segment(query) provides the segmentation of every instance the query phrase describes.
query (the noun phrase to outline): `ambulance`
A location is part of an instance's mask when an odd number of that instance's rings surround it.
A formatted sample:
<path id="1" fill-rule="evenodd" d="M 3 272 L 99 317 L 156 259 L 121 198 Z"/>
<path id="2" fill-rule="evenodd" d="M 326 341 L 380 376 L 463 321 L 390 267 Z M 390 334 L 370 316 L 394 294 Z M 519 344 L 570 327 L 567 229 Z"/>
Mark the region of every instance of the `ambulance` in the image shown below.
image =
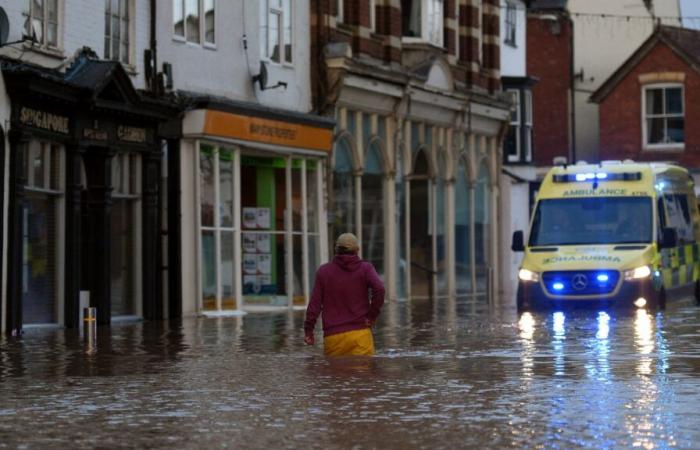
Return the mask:
<path id="1" fill-rule="evenodd" d="M 543 180 L 535 204 L 526 241 L 523 231 L 514 231 L 511 250 L 525 253 L 518 274 L 517 306 L 519 310 L 561 307 L 570 304 L 586 304 L 600 306 L 659 309 L 665 308 L 667 296 L 694 295 L 697 302 L 700 297 L 700 221 L 693 180 L 686 169 L 667 163 L 637 163 L 628 160 L 603 162 L 595 165 L 583 163 L 552 168 Z"/>

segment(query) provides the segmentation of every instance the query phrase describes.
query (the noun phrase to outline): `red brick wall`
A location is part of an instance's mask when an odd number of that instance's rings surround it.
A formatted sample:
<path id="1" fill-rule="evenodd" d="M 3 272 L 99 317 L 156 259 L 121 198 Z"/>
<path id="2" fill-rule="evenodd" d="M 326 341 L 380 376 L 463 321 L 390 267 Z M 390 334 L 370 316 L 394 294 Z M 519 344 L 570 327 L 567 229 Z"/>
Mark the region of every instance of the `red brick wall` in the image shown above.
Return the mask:
<path id="1" fill-rule="evenodd" d="M 673 160 L 686 167 L 700 167 L 700 127 L 696 126 L 700 118 L 700 74 L 691 68 L 675 53 L 666 44 L 659 42 L 634 69 L 616 87 L 600 105 L 600 159 L 631 159 L 640 161 Z M 642 85 L 638 79 L 641 74 L 659 72 L 684 72 L 686 76 L 684 84 L 685 126 L 685 151 L 654 151 L 642 150 L 643 143 L 641 118 L 642 112 Z"/>
<path id="2" fill-rule="evenodd" d="M 543 166 L 551 165 L 554 157 L 559 156 L 569 157 L 570 139 L 570 113 L 569 109 L 570 99 L 570 74 L 571 52 L 570 37 L 571 29 L 569 19 L 560 17 L 558 35 L 552 20 L 543 20 L 537 17 L 528 17 L 526 42 L 527 60 L 527 74 L 540 80 L 532 87 L 533 119 L 533 160 L 536 165 Z"/>

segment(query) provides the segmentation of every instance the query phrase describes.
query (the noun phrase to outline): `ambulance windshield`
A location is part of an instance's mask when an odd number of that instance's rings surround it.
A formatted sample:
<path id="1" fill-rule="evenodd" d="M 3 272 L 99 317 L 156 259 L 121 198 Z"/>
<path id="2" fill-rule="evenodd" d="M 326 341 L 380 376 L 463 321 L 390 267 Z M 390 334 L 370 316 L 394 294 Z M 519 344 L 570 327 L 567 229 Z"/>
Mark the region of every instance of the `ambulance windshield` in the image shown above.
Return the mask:
<path id="1" fill-rule="evenodd" d="M 650 197 L 586 197 L 580 198 L 546 199 L 539 201 L 533 220 L 529 246 L 573 245 L 647 243 L 652 242 L 652 201 Z"/>

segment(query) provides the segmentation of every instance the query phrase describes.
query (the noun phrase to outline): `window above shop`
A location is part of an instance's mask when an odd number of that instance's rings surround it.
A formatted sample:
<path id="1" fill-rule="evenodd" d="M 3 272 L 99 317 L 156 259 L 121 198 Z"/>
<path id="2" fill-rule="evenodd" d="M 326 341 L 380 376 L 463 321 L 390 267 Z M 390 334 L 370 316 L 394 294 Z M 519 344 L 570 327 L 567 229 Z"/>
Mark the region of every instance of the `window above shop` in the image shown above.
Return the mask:
<path id="1" fill-rule="evenodd" d="M 26 35 L 32 37 L 37 44 L 43 47 L 54 49 L 58 49 L 59 45 L 59 34 L 60 30 L 59 11 L 59 0 L 46 0 L 42 1 L 32 0 L 27 0 L 25 10 L 23 14 L 25 19 L 24 28 Z"/>
<path id="2" fill-rule="evenodd" d="M 133 42 L 133 37 L 130 19 L 132 15 L 132 0 L 106 0 L 105 15 L 105 41 L 104 58 L 118 61 L 126 65 L 131 64 L 131 42 Z"/>
<path id="3" fill-rule="evenodd" d="M 211 47 L 216 44 L 216 29 L 215 24 L 216 20 L 215 7 L 216 0 L 173 0 L 173 11 L 174 37 L 179 40 L 197 44 L 203 43 L 206 46 Z"/>
<path id="4" fill-rule="evenodd" d="M 649 150 L 670 149 L 683 149 L 685 140 L 684 125 L 684 88 L 682 84 L 670 83 L 643 86 L 643 120 L 642 124 L 644 148 Z"/>
<path id="5" fill-rule="evenodd" d="M 511 101 L 511 113 L 509 130 L 504 143 L 504 147 L 505 163 L 528 163 L 532 161 L 532 96 L 529 87 L 518 88 L 506 89 Z"/>
<path id="6" fill-rule="evenodd" d="M 516 4 L 509 2 L 506 3 L 505 22 L 504 39 L 504 43 L 513 47 L 517 47 L 517 25 Z"/>
<path id="7" fill-rule="evenodd" d="M 405 41 L 412 42 L 423 42 L 442 47 L 443 45 L 443 37 L 444 17 L 443 0 L 401 0 L 402 14 L 402 35 Z"/>
<path id="8" fill-rule="evenodd" d="M 263 59 L 276 63 L 282 63 L 291 64 L 293 61 L 293 38 L 292 15 L 291 0 L 262 0 L 260 12 L 260 31 L 261 55 Z"/>

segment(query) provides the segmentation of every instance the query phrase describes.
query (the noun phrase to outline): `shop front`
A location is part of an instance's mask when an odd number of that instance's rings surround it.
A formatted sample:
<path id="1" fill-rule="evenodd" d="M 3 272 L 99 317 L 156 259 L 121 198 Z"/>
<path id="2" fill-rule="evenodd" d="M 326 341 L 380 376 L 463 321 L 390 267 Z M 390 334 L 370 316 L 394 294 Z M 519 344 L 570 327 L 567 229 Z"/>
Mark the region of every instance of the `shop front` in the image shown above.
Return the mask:
<path id="1" fill-rule="evenodd" d="M 181 195 L 182 222 L 183 274 L 182 286 L 184 313 L 225 314 L 233 311 L 278 308 L 303 307 L 308 303 L 316 268 L 328 258 L 326 224 L 324 176 L 335 123 L 324 118 L 232 102 L 223 103 L 200 99 L 199 108 L 189 111 L 184 119 L 180 177 L 184 188 Z"/>
<path id="2" fill-rule="evenodd" d="M 142 99 L 132 86 L 129 77 L 118 63 L 97 60 L 88 55 L 81 55 L 65 74 L 10 61 L 3 62 L 3 75 L 11 101 L 9 181 L 6 329 L 15 335 L 29 325 L 77 326 L 79 321 L 81 290 L 91 306 L 97 307 L 98 323 L 107 324 L 117 317 L 162 318 L 162 298 L 158 294 L 158 219 L 160 159 L 160 145 L 157 135 L 158 124 L 167 118 L 168 109 Z"/>

